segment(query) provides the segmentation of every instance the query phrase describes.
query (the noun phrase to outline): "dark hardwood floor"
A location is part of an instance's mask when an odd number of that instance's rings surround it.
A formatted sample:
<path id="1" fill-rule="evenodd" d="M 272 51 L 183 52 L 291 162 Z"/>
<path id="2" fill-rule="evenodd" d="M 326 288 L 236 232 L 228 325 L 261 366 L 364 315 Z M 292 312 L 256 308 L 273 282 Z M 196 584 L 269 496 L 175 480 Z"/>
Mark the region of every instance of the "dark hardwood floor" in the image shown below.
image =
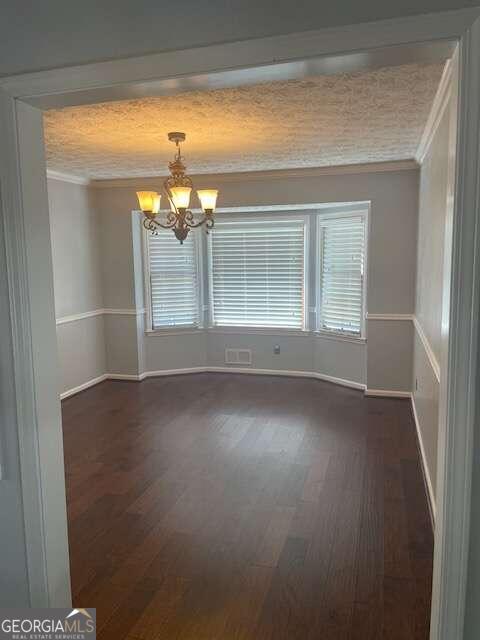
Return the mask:
<path id="1" fill-rule="evenodd" d="M 219 374 L 198 374 L 147 380 L 141 383 L 108 381 L 63 402 L 63 415 L 72 581 L 75 606 L 96 607 L 100 639 L 231 640 L 314 640 L 428 639 L 433 540 L 410 406 L 407 400 L 364 398 L 361 392 L 307 379 Z"/>

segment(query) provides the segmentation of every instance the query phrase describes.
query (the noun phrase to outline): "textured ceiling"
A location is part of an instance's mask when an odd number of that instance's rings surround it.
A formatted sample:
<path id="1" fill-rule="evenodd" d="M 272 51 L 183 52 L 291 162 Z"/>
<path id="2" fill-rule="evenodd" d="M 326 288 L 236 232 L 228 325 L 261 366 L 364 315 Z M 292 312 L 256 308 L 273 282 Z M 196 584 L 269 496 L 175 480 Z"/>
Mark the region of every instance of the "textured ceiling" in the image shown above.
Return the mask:
<path id="1" fill-rule="evenodd" d="M 209 91 L 190 92 L 172 96 L 115 102 L 47 111 L 44 116 L 48 168 L 53 170 L 96 179 L 165 175 L 167 162 L 173 155 L 174 147 L 167 139 L 167 132 L 174 130 L 185 131 L 188 136 L 183 149 L 189 173 L 218 173 L 326 166 L 408 159 L 414 156 L 441 76 L 443 64 L 394 66 L 368 71 Z"/>

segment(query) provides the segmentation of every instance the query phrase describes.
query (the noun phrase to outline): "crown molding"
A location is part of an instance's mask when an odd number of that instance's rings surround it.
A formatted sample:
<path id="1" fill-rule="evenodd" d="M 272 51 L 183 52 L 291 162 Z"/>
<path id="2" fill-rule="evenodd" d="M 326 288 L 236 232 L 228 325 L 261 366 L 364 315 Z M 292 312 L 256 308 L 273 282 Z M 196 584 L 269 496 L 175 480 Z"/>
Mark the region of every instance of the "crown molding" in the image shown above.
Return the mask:
<path id="1" fill-rule="evenodd" d="M 229 173 L 207 174 L 192 174 L 192 178 L 198 183 L 214 179 L 216 183 L 233 183 L 254 181 L 275 180 L 296 179 L 335 175 L 353 175 L 363 173 L 379 173 L 419 169 L 416 159 L 412 159 L 382 162 L 307 168 L 258 171 L 252 171 Z M 158 187 L 158 182 L 163 183 L 166 175 L 140 177 L 104 179 L 93 179 L 89 182 L 91 187 L 100 189 L 105 188 L 138 188 L 151 184 Z"/>
<path id="2" fill-rule="evenodd" d="M 452 86 L 452 63 L 450 58 L 445 65 L 435 97 L 421 138 L 415 156 L 416 162 L 420 165 L 423 163 L 450 99 Z"/>
<path id="3" fill-rule="evenodd" d="M 55 180 L 74 184 L 83 185 L 89 185 L 91 181 L 89 178 L 82 177 L 71 174 L 60 172 L 53 170 L 47 169 L 47 178 Z"/>

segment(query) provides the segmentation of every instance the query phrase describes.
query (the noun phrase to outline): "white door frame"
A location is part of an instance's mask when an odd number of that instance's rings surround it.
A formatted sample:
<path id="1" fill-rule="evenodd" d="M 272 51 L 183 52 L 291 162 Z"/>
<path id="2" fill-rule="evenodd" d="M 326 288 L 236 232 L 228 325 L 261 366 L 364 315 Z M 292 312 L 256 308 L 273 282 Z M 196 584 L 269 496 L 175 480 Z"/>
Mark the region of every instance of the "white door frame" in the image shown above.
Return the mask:
<path id="1" fill-rule="evenodd" d="M 67 606 L 70 601 L 69 568 L 60 412 L 56 378 L 51 257 L 48 234 L 48 209 L 44 161 L 40 153 L 43 143 L 40 107 L 146 95 L 151 83 L 168 79 L 171 87 L 182 89 L 200 77 L 215 84 L 214 74 L 242 74 L 246 70 L 279 64 L 297 64 L 315 57 L 351 54 L 381 47 L 393 47 L 447 39 L 459 41 L 458 150 L 456 162 L 455 201 L 452 217 L 452 263 L 450 312 L 442 327 L 449 339 L 442 366 L 441 414 L 444 422 L 439 445 L 439 475 L 431 640 L 461 640 L 463 633 L 469 531 L 475 401 L 476 363 L 480 282 L 480 87 L 478 65 L 480 57 L 480 8 L 476 8 L 213 46 L 23 75 L 0 80 L 0 175 L 2 222 L 6 240 L 6 257 L 9 294 L 7 302 L 10 309 L 10 325 L 4 328 L 11 342 L 14 365 L 10 405 L 16 407 L 16 427 L 19 443 L 28 572 L 31 605 Z M 13 418 L 1 406 L 0 421 Z"/>

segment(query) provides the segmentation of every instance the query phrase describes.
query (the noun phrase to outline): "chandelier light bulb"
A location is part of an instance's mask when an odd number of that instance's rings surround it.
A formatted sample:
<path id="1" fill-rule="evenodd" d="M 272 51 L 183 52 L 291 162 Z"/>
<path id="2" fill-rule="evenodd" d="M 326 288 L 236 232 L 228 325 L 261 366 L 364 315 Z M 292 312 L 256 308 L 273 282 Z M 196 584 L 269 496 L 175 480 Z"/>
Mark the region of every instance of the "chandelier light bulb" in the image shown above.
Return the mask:
<path id="1" fill-rule="evenodd" d="M 157 192 L 151 191 L 137 191 L 137 196 L 140 208 L 144 213 L 158 213 L 160 206 L 160 200 L 161 196 Z"/>
<path id="2" fill-rule="evenodd" d="M 215 210 L 217 197 L 218 195 L 218 190 L 214 189 L 203 189 L 201 190 L 197 190 L 197 194 L 201 204 L 203 211 L 211 213 Z"/>
<path id="3" fill-rule="evenodd" d="M 171 199 L 177 210 L 184 209 L 188 209 L 190 200 L 191 187 L 175 186 L 170 188 L 171 195 Z"/>

